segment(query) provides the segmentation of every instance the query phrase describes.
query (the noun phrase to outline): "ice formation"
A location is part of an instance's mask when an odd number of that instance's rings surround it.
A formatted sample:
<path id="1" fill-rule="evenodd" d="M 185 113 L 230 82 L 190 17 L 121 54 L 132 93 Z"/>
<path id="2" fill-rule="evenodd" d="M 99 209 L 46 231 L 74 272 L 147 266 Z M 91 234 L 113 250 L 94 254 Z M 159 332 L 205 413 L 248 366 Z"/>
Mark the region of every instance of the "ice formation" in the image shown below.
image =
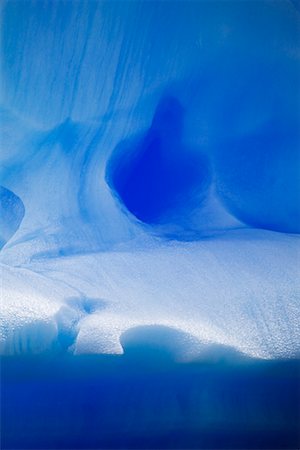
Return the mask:
<path id="1" fill-rule="evenodd" d="M 180 360 L 200 359 L 215 343 L 260 358 L 292 357 L 299 353 L 299 244 L 300 202 L 299 122 L 300 16 L 294 2 L 283 0 L 261 2 L 174 2 L 171 9 L 168 2 L 5 2 L 2 9 L 3 39 L 2 47 L 3 95 L 1 114 L 1 226 L 2 294 L 0 336 L 2 354 L 13 354 L 58 352 L 119 354 L 144 342 L 158 342 Z"/>

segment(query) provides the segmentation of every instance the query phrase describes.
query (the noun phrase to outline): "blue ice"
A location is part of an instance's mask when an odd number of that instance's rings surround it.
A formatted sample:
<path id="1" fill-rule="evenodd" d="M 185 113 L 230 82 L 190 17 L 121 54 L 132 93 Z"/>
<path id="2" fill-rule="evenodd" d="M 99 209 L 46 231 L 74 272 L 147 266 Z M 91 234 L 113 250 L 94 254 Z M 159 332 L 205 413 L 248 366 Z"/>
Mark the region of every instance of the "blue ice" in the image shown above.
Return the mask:
<path id="1" fill-rule="evenodd" d="M 299 125 L 300 15 L 297 1 L 282 0 L 238 1 L 118 1 L 9 0 L 2 3 L 1 82 L 1 129 L 0 232 L 2 297 L 0 321 L 2 448 L 299 448 L 299 420 L 299 333 L 300 129 Z"/>
<path id="2" fill-rule="evenodd" d="M 178 345 L 177 358 L 191 360 L 202 354 L 204 342 L 220 344 L 252 356 L 271 358 L 292 356 L 299 352 L 298 257 L 300 213 L 299 122 L 299 10 L 288 0 L 262 2 L 172 2 L 87 2 L 7 1 L 3 6 L 2 74 L 3 86 L 1 114 L 2 127 L 1 212 L 1 235 L 4 296 L 1 331 L 1 348 L 4 354 L 54 352 L 123 354 L 122 336 L 135 327 L 163 326 L 180 331 L 185 345 Z M 104 302 L 104 309 L 81 308 L 77 305 L 94 298 Z"/>

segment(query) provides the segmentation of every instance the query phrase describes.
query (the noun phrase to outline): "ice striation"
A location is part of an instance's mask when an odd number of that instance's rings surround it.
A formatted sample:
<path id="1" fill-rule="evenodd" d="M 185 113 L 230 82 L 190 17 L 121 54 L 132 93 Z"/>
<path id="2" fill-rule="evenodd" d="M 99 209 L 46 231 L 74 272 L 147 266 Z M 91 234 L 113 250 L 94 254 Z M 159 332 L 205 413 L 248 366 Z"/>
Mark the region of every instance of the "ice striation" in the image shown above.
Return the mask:
<path id="1" fill-rule="evenodd" d="M 300 15 L 293 2 L 282 0 L 274 2 L 175 2 L 170 10 L 168 2 L 5 2 L 3 6 L 3 80 L 0 201 L 2 297 L 0 316 L 0 348 L 2 354 L 75 353 L 133 354 L 142 345 L 160 347 L 180 361 L 212 357 L 215 348 L 222 348 L 261 358 L 284 358 L 300 355 L 299 266 L 300 182 L 299 137 L 299 49 Z"/>

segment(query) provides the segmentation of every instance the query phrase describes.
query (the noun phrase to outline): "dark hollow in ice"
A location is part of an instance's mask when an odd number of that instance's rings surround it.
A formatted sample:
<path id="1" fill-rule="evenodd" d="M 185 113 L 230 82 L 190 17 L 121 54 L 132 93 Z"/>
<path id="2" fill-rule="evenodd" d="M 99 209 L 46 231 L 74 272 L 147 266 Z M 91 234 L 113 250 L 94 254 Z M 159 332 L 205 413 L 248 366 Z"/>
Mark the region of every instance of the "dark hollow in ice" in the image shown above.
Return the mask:
<path id="1" fill-rule="evenodd" d="M 210 180 L 210 174 L 209 165 L 205 157 L 198 151 L 193 151 L 185 146 L 183 142 L 184 118 L 184 110 L 178 99 L 171 97 L 164 97 L 157 106 L 150 129 L 140 138 L 128 143 L 121 143 L 114 152 L 107 166 L 106 177 L 108 184 L 117 195 L 119 199 L 133 215 L 143 222 L 149 224 L 169 223 L 174 224 L 184 213 L 199 205 L 205 196 Z"/>
<path id="2" fill-rule="evenodd" d="M 256 228 L 263 228 L 283 232 L 300 233 L 300 137 L 299 126 L 291 120 L 289 124 L 284 124 L 282 120 L 272 120 L 250 134 L 246 134 L 224 141 L 218 150 L 215 165 L 218 191 L 226 206 L 236 217 L 245 223 Z"/>
<path id="3" fill-rule="evenodd" d="M 138 326 L 130 329 L 123 333 L 120 339 L 121 344 L 124 350 L 126 357 L 135 358 L 142 360 L 149 360 L 149 357 L 152 357 L 164 359 L 171 359 L 175 356 L 177 352 L 184 352 L 188 347 L 192 338 L 190 335 L 174 328 L 160 325 L 148 325 L 146 326 Z"/>

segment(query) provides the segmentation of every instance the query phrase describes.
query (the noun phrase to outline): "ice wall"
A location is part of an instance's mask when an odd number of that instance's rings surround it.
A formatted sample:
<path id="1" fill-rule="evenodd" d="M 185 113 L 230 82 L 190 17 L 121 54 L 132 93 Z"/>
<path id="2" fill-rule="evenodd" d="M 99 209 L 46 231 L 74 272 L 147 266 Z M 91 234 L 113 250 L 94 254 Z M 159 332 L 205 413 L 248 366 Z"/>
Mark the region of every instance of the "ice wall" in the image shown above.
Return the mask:
<path id="1" fill-rule="evenodd" d="M 177 328 L 201 340 L 226 344 L 252 354 L 270 356 L 295 353 L 297 349 L 298 292 L 297 277 L 297 250 L 300 219 L 299 102 L 299 46 L 300 16 L 295 4 L 287 0 L 273 1 L 133 2 L 85 1 L 78 2 L 10 1 L 3 4 L 2 80 L 1 201 L 4 217 L 1 231 L 4 288 L 3 339 L 5 351 L 37 349 L 30 323 L 51 323 L 45 348 L 57 348 L 58 344 L 80 352 L 121 352 L 120 335 L 129 328 L 142 325 L 163 325 Z M 83 306 L 90 298 L 105 302 L 106 308 L 87 314 Z M 53 307 L 39 310 L 50 290 Z M 233 324 L 240 319 L 244 322 L 245 337 Z M 26 299 L 22 294 L 24 282 L 26 286 Z M 155 268 L 161 272 L 153 278 Z M 29 344 L 22 347 L 23 337 Z M 115 254 L 120 259 L 113 265 Z M 30 271 L 30 283 L 25 272 Z"/>

